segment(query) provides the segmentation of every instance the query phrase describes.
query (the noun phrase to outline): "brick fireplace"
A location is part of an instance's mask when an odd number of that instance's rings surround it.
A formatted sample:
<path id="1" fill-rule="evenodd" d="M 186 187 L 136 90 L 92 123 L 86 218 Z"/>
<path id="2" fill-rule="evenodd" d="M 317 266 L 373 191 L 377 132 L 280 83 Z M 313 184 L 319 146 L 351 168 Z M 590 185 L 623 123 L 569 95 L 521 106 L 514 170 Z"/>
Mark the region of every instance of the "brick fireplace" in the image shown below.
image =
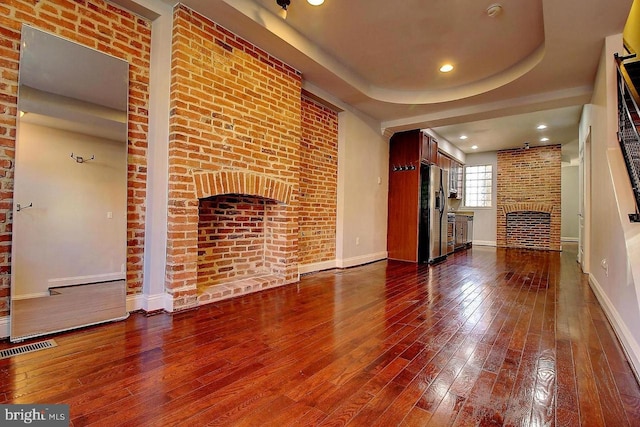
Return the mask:
<path id="1" fill-rule="evenodd" d="M 284 252 L 287 246 L 286 205 L 290 203 L 292 188 L 284 182 L 251 173 L 222 171 L 218 173 L 195 173 L 196 195 L 199 201 L 198 244 L 198 259 L 197 272 L 198 304 L 207 303 L 264 289 L 285 284 L 286 278 L 287 260 L 296 255 Z"/>
<path id="2" fill-rule="evenodd" d="M 551 239 L 551 218 L 554 208 L 551 204 L 537 203 L 528 203 L 519 203 L 503 205 L 501 208 L 504 212 L 506 223 L 506 247 L 513 248 L 539 249 L 546 250 L 550 249 Z"/>
<path id="3" fill-rule="evenodd" d="M 561 250 L 560 236 L 561 224 L 561 145 L 554 145 L 524 149 L 499 151 L 497 158 L 497 247 L 524 248 L 546 250 Z"/>
<path id="4" fill-rule="evenodd" d="M 216 300 L 298 280 L 298 258 L 301 116 L 301 76 L 299 72 L 220 26 L 182 5 L 174 9 L 169 155 L 169 197 L 166 290 L 173 298 L 173 310 L 180 310 Z"/>

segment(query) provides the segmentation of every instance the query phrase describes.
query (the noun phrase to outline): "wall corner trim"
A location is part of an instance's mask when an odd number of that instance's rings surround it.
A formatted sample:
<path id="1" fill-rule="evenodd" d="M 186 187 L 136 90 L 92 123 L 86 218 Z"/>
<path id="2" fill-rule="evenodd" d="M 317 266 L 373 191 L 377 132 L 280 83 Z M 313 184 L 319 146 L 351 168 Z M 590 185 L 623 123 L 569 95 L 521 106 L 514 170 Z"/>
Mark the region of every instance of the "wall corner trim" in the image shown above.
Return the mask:
<path id="1" fill-rule="evenodd" d="M 162 294 L 146 295 L 142 294 L 132 295 L 127 296 L 126 307 L 128 312 L 139 310 L 143 310 L 148 312 L 166 309 L 166 305 L 167 293 L 160 293 Z"/>

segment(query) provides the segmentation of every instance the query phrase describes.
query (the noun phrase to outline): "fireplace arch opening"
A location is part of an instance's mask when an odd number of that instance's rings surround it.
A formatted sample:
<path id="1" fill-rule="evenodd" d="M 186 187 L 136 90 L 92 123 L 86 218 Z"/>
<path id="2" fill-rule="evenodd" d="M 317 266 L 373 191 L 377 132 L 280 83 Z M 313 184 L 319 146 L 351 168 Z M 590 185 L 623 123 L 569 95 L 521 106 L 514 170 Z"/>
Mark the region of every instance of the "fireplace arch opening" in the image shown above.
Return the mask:
<path id="1" fill-rule="evenodd" d="M 197 277 L 198 303 L 202 304 L 257 291 L 269 287 L 285 284 L 285 260 L 280 256 L 281 224 L 279 209 L 283 203 L 259 196 L 230 193 L 199 199 Z"/>

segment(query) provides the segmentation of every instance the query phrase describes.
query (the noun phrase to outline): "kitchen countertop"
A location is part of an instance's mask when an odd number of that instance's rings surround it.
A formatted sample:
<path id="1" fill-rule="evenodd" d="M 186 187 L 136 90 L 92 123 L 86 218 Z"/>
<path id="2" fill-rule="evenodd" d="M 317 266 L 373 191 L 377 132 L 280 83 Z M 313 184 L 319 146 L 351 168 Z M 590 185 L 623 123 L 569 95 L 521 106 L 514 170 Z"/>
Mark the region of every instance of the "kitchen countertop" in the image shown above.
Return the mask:
<path id="1" fill-rule="evenodd" d="M 474 216 L 474 212 L 472 211 L 451 211 L 453 212 L 449 212 L 449 214 L 453 214 L 463 216 L 469 216 L 473 217 Z"/>

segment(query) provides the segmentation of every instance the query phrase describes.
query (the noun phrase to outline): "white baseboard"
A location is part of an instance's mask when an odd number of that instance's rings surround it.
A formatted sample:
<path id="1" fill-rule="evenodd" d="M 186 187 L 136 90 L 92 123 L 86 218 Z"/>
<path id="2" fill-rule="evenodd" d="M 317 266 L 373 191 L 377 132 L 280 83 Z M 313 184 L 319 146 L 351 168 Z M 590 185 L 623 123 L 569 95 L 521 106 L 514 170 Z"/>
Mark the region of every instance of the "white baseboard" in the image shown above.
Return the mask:
<path id="1" fill-rule="evenodd" d="M 0 338 L 6 338 L 10 336 L 10 316 L 2 316 L 4 317 L 0 317 Z"/>
<path id="2" fill-rule="evenodd" d="M 148 312 L 166 309 L 166 302 L 168 294 L 162 292 L 161 294 L 149 295 L 140 294 L 127 296 L 126 306 L 128 313 L 137 310 L 143 310 Z"/>
<path id="3" fill-rule="evenodd" d="M 114 272 L 102 274 L 81 276 L 60 278 L 47 279 L 47 287 L 53 287 L 68 286 L 86 284 L 110 281 L 126 280 L 126 274 L 122 272 Z"/>
<path id="4" fill-rule="evenodd" d="M 171 311 L 173 307 L 172 301 L 168 301 L 172 298 L 165 293 L 147 296 L 141 294 L 137 295 L 127 296 L 126 305 L 127 312 L 143 309 L 141 310 L 149 311 L 164 310 Z M 0 338 L 5 338 L 10 336 L 10 316 L 0 317 Z"/>
<path id="5" fill-rule="evenodd" d="M 36 298 L 47 297 L 51 295 L 50 292 L 46 291 L 44 292 L 27 294 L 17 295 L 12 295 L 12 300 L 19 300 Z"/>
<path id="6" fill-rule="evenodd" d="M 385 252 L 374 253 L 355 257 L 343 259 L 336 259 L 336 267 L 341 268 L 347 268 L 381 260 L 388 258 L 388 252 L 384 251 Z"/>
<path id="7" fill-rule="evenodd" d="M 169 295 L 165 293 L 147 296 L 141 294 L 128 296 L 126 300 L 126 310 L 129 312 L 142 309 L 142 310 L 149 311 L 164 310 L 171 311 L 173 307 L 173 304 Z M 10 316 L 0 317 L 0 338 L 5 338 L 10 336 Z"/>
<path id="8" fill-rule="evenodd" d="M 472 243 L 472 245 L 476 246 L 489 246 L 496 247 L 497 245 L 496 241 L 487 241 L 477 240 L 473 240 Z"/>
<path id="9" fill-rule="evenodd" d="M 634 339 L 628 327 L 622 319 L 615 307 L 608 297 L 603 291 L 600 285 L 592 274 L 589 274 L 589 283 L 614 331 L 626 355 L 630 365 L 637 379 L 640 381 L 640 345 Z"/>
<path id="10" fill-rule="evenodd" d="M 168 293 L 164 293 L 163 303 L 163 307 L 166 312 L 170 313 L 174 311 L 174 301 L 172 295 Z"/>
<path id="11" fill-rule="evenodd" d="M 299 274 L 304 274 L 314 272 L 331 269 L 336 268 L 336 260 L 330 260 L 332 261 L 327 261 L 316 263 L 301 265 L 298 266 L 298 270 Z"/>

